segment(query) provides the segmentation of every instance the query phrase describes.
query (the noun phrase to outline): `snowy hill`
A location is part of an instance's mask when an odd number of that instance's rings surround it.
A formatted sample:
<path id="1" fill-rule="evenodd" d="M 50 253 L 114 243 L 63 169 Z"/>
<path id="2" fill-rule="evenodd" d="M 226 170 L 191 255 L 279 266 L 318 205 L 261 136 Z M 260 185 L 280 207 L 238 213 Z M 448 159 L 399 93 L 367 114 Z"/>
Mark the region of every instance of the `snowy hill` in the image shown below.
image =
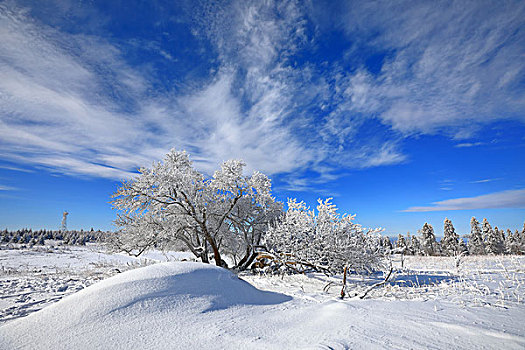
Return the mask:
<path id="1" fill-rule="evenodd" d="M 343 301 L 332 299 L 322 301 L 259 290 L 226 270 L 209 265 L 187 262 L 168 262 L 128 271 L 95 284 L 31 315 L 7 323 L 0 328 L 0 349 L 139 349 L 240 348 L 303 348 L 307 347 L 358 348 L 523 348 L 525 341 L 523 334 L 523 308 L 497 310 L 490 308 L 462 309 L 452 304 L 435 302 L 368 300 L 355 300 Z"/>

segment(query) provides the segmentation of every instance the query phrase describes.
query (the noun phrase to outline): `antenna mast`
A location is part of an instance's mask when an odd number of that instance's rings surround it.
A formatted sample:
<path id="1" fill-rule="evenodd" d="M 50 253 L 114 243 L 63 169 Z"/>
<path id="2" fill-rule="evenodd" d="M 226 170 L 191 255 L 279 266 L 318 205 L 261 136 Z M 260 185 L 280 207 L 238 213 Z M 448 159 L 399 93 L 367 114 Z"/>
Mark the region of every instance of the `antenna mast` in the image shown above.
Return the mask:
<path id="1" fill-rule="evenodd" d="M 66 211 L 63 212 L 63 217 L 61 225 L 61 230 L 63 231 L 67 231 L 67 215 L 70 214 Z"/>

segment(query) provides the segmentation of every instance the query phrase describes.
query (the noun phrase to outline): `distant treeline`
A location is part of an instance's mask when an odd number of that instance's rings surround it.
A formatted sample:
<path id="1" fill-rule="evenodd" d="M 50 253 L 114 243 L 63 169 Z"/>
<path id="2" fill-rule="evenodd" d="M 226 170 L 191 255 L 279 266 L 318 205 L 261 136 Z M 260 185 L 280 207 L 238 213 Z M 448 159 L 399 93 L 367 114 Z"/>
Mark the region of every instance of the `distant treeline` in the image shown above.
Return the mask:
<path id="1" fill-rule="evenodd" d="M 464 236 L 466 241 L 457 234 L 451 221 L 447 217 L 444 222 L 444 237 L 438 242 L 435 237 L 433 227 L 426 222 L 416 236 L 411 236 L 409 232 L 406 237 L 399 233 L 397 240 L 394 245 L 397 252 L 409 255 L 455 256 L 461 254 L 480 255 L 525 254 L 525 223 L 521 233 L 516 229 L 514 233 L 509 229 L 505 231 L 496 227 L 492 228 L 487 219 L 484 219 L 481 225 L 474 216 L 470 221 L 471 230 L 470 234 Z"/>
<path id="2" fill-rule="evenodd" d="M 41 230 L 23 229 L 12 231 L 6 229 L 0 232 L 0 243 L 13 243 L 29 245 L 44 245 L 46 240 L 55 240 L 66 245 L 84 245 L 87 243 L 99 243 L 106 242 L 112 233 L 98 230 L 96 231 L 92 229 L 89 231 L 79 230 L 81 231 L 73 230 L 64 231 L 60 230 Z"/>

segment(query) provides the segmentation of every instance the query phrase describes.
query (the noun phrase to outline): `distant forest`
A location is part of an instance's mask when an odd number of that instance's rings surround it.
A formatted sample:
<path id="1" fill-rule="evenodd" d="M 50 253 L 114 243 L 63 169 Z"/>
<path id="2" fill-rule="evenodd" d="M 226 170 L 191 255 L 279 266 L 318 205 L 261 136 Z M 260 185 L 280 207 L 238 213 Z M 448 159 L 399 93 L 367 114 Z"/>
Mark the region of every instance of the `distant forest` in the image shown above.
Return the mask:
<path id="1" fill-rule="evenodd" d="M 112 233 L 98 230 L 96 231 L 92 229 L 89 231 L 79 230 L 69 230 L 65 231 L 59 230 L 41 230 L 23 229 L 12 231 L 6 229 L 0 232 L 0 243 L 6 243 L 21 244 L 30 246 L 46 244 L 46 240 L 53 240 L 57 241 L 61 244 L 68 245 L 86 245 L 86 243 L 101 243 L 106 242 Z"/>

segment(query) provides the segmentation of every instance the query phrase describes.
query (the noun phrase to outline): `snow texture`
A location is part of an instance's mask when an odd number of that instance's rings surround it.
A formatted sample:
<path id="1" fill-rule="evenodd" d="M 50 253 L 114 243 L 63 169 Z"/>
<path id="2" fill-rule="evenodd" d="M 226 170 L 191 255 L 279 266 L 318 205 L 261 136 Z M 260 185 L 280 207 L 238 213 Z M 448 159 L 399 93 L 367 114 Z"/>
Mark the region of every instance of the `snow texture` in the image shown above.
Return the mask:
<path id="1" fill-rule="evenodd" d="M 390 300 L 379 299 L 359 300 L 355 299 L 339 300 L 330 295 L 307 289 L 321 279 L 321 275 L 275 276 L 242 275 L 266 289 L 276 289 L 282 292 L 261 291 L 225 269 L 205 264 L 192 262 L 166 262 L 139 268 L 116 275 L 66 297 L 60 301 L 28 316 L 8 322 L 0 328 L 0 349 L 122 349 L 255 348 L 278 349 L 317 348 L 377 348 L 400 349 L 414 348 L 449 349 L 466 348 L 491 349 L 521 349 L 525 346 L 524 311 L 523 303 L 518 302 L 510 307 L 461 307 L 456 303 L 438 299 Z M 442 258 L 420 259 L 411 265 L 427 266 L 429 276 L 435 268 L 432 263 L 443 265 Z"/>

